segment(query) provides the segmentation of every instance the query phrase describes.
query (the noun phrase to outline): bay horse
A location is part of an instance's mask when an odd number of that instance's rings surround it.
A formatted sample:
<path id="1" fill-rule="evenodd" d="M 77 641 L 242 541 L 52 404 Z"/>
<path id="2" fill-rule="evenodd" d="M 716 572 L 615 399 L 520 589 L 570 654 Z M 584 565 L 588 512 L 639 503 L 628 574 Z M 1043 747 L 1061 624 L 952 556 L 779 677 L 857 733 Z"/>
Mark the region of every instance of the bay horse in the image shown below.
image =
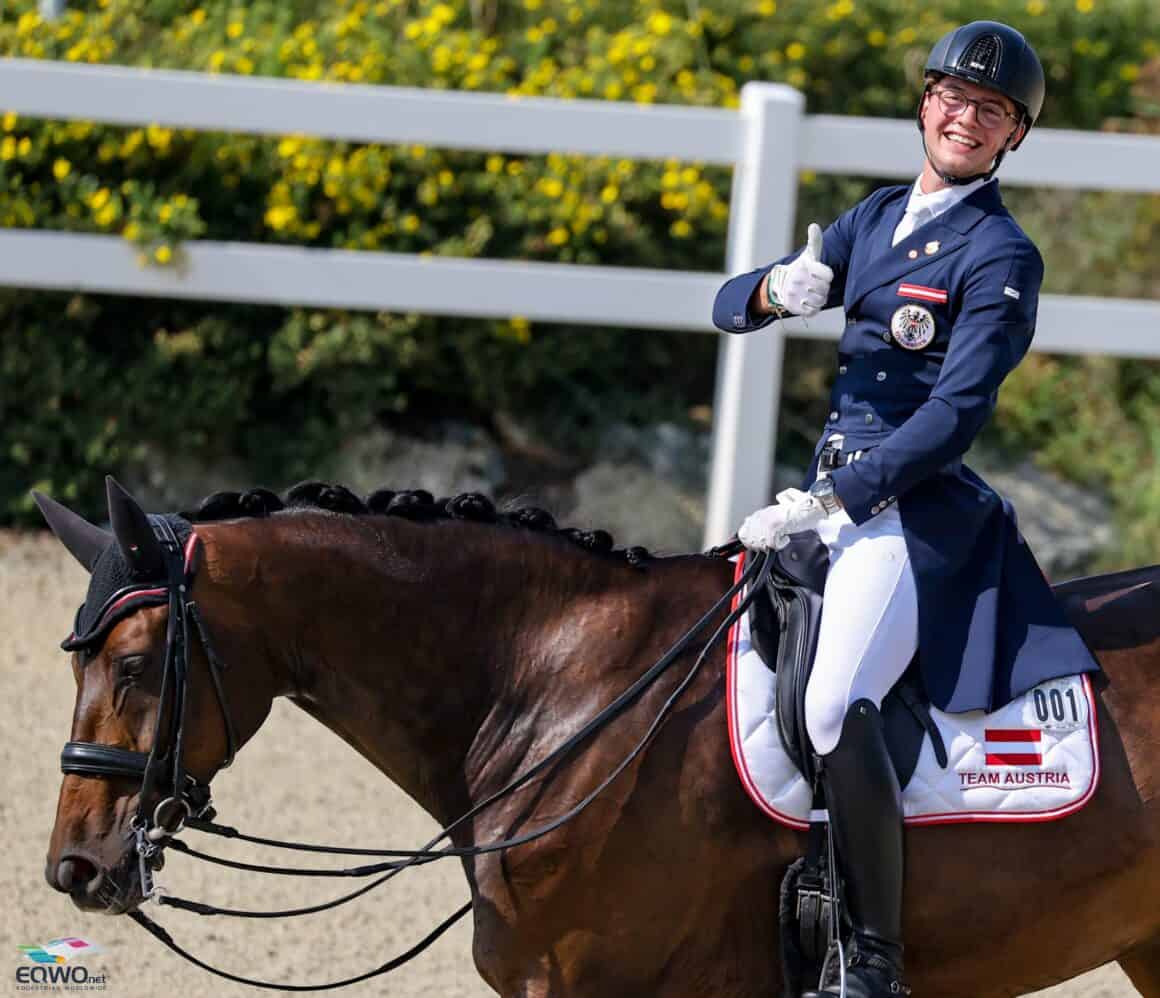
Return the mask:
<path id="1" fill-rule="evenodd" d="M 628 686 L 732 585 L 733 564 L 712 554 L 656 558 L 612 552 L 607 534 L 558 531 L 543 511 L 496 512 L 487 499 L 469 495 L 438 503 L 421 493 L 376 493 L 364 503 L 342 488 L 309 484 L 280 498 L 264 491 L 212 496 L 191 519 L 199 553 L 191 591 L 222 667 L 218 692 L 203 645 L 193 641 L 183 752 L 188 773 L 207 785 L 229 754 L 256 734 L 276 697 L 286 697 L 355 748 L 445 826 L 559 746 Z M 769 996 L 781 993 L 777 888 L 788 864 L 805 851 L 805 835 L 772 823 L 749 801 L 735 773 L 727 737 L 724 650 L 716 649 L 644 752 L 578 817 L 532 843 L 462 859 L 472 902 L 474 964 L 487 983 L 502 996 Z M 996 998 L 1038 990 L 1115 959 L 1144 998 L 1160 998 L 1160 566 L 1069 583 L 1056 590 L 1112 681 L 1098 705 L 1102 781 L 1091 803 L 1069 818 L 1037 824 L 951 825 L 906 830 L 907 969 L 915 995 Z M 83 909 L 117 914 L 133 911 L 143 898 L 131 823 L 142 781 L 65 774 L 46 860 L 46 879 Z M 158 720 L 168 610 L 146 604 L 115 621 L 100 641 L 72 656 L 77 693 L 71 740 L 148 752 Z M 631 707 L 554 769 L 453 830 L 456 847 L 488 843 L 545 825 L 586 796 L 633 747 L 679 680 L 665 672 Z M 122 525 L 145 514 L 110 481 L 111 533 L 46 500 L 41 503 L 55 532 L 91 572 L 111 545 L 131 559 L 157 541 Z"/>

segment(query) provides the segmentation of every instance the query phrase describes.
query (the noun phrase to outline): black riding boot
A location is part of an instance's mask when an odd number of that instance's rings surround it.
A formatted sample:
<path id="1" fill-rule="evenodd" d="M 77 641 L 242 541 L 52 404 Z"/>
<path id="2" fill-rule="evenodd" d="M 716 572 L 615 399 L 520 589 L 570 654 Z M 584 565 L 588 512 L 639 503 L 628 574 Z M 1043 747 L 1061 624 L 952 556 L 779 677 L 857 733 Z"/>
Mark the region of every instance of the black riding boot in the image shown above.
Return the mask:
<path id="1" fill-rule="evenodd" d="M 910 993 L 902 980 L 902 940 L 901 923 L 903 856 L 901 795 L 896 773 L 885 742 L 882 718 L 873 702 L 864 698 L 851 705 L 845 717 L 839 744 L 822 761 L 826 798 L 853 936 L 847 950 L 847 998 L 886 998 Z M 806 992 L 802 998 L 833 998 L 841 993 L 835 958 L 820 992 Z"/>

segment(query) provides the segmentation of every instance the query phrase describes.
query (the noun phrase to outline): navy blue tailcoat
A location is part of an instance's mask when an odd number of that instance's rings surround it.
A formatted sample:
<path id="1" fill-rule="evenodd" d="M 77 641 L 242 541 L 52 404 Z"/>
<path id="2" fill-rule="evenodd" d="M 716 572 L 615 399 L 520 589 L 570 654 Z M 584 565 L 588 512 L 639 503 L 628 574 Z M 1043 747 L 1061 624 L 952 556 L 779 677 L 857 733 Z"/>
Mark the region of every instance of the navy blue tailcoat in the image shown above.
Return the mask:
<path id="1" fill-rule="evenodd" d="M 1100 668 L 1066 617 L 1018 529 L 1013 507 L 960 460 L 994 409 L 999 385 L 1024 356 L 1033 339 L 1043 267 L 1040 254 L 1003 205 L 997 183 L 991 181 L 892 247 L 891 240 L 904 211 L 912 185 L 880 188 L 825 229 L 823 261 L 835 271 L 827 307 L 843 305 L 846 313 L 829 413 L 807 480 L 812 483 L 822 442 L 834 433 L 844 434 L 844 450 L 866 450 L 863 458 L 833 471 L 834 486 L 854 523 L 860 524 L 897 502 L 917 585 L 920 667 L 931 702 L 944 711 L 994 710 L 1047 679 Z M 725 332 L 742 333 L 766 326 L 774 318 L 749 312 L 749 301 L 773 264 L 729 280 L 716 295 L 713 322 Z M 773 263 L 793 261 L 795 253 Z"/>

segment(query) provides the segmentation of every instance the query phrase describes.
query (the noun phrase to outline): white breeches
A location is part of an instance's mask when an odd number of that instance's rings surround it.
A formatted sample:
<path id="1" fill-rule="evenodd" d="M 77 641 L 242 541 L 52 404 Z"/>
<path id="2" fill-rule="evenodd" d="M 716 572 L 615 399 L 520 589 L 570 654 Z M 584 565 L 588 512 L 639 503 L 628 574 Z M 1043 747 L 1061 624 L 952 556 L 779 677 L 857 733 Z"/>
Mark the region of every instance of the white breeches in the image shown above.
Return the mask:
<path id="1" fill-rule="evenodd" d="M 837 746 L 848 706 L 865 697 L 878 705 L 907 668 L 918 646 L 917 592 L 896 503 L 857 527 L 843 509 L 820 523 L 817 533 L 831 552 L 815 662 L 805 697 L 805 719 L 808 734 L 816 752 L 825 756 Z"/>

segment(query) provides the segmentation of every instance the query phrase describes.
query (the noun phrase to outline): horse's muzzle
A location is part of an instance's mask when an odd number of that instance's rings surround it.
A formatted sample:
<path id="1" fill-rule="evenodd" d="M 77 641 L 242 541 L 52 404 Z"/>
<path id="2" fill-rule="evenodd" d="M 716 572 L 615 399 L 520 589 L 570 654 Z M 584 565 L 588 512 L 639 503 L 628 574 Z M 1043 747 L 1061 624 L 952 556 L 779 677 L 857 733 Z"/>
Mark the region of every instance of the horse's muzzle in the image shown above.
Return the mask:
<path id="1" fill-rule="evenodd" d="M 77 907 L 84 911 L 112 914 L 122 914 L 138 905 L 141 899 L 132 865 L 119 863 L 119 876 L 107 869 L 93 857 L 80 852 L 65 853 L 55 865 L 50 861 L 46 863 L 45 874 L 47 881 L 56 890 L 69 895 Z"/>

